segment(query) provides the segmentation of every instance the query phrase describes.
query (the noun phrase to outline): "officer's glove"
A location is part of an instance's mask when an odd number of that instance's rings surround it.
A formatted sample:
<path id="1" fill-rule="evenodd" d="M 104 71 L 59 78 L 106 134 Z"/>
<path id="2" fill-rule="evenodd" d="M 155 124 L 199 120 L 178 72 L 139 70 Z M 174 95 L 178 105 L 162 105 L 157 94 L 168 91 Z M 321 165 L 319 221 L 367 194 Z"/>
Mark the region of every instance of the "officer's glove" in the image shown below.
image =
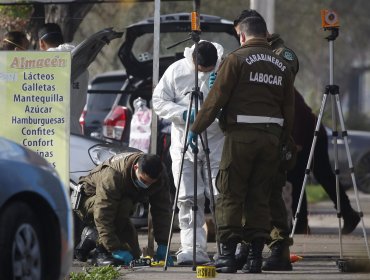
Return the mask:
<path id="1" fill-rule="evenodd" d="M 193 109 L 195 108 L 191 109 L 190 118 L 190 123 L 193 123 L 195 119 L 195 109 Z M 187 110 L 183 112 L 183 119 L 186 123 L 187 118 L 187 114 L 188 112 Z"/>
<path id="2" fill-rule="evenodd" d="M 197 153 L 198 152 L 198 148 L 196 144 L 197 144 L 198 134 L 194 133 L 193 131 L 189 130 L 188 134 L 187 141 L 193 152 L 193 153 Z"/>
<path id="3" fill-rule="evenodd" d="M 123 250 L 116 250 L 112 252 L 112 254 L 113 258 L 123 262 L 126 264 L 124 265 L 129 265 L 132 260 L 134 259 L 132 255 L 129 251 Z"/>
<path id="4" fill-rule="evenodd" d="M 212 72 L 209 77 L 208 84 L 209 85 L 209 89 L 211 89 L 214 83 L 217 76 L 217 72 Z"/>
<path id="5" fill-rule="evenodd" d="M 158 244 L 157 253 L 156 251 L 155 260 L 158 261 L 164 261 L 166 256 L 167 250 L 167 246 L 163 244 Z M 167 259 L 167 265 L 170 266 L 174 266 L 174 263 L 172 257 L 169 255 Z"/>

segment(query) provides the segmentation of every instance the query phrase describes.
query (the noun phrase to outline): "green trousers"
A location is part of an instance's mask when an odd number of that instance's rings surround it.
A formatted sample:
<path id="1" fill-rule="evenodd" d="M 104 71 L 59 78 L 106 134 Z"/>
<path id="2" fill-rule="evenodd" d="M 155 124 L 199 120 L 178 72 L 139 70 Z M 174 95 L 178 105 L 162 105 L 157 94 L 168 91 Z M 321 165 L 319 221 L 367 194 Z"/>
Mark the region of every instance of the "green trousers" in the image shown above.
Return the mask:
<path id="1" fill-rule="evenodd" d="M 271 194 L 270 199 L 271 223 L 272 228 L 270 236 L 271 240 L 270 246 L 277 242 L 277 241 L 281 241 L 285 242 L 290 245 L 292 244 L 292 240 L 289 236 L 290 229 L 288 224 L 288 220 L 286 207 L 284 201 L 282 197 L 282 190 L 286 183 L 286 171 L 282 170 L 279 169 L 272 182 Z"/>
<path id="2" fill-rule="evenodd" d="M 116 233 L 122 244 L 122 248 L 131 252 L 134 258 L 139 258 L 141 254 L 140 246 L 139 245 L 137 232 L 135 227 L 132 223 L 130 219 L 130 213 L 132 212 L 133 204 L 132 200 L 128 198 L 124 198 L 120 204 L 113 226 L 115 227 Z M 78 212 L 78 216 L 82 219 L 84 223 L 95 226 L 93 212 L 94 214 L 94 209 L 95 195 L 90 197 L 83 199 L 82 204 Z M 100 238 L 99 238 L 97 243 L 102 245 Z"/>
<path id="3" fill-rule="evenodd" d="M 260 237 L 268 239 L 271 227 L 270 210 L 269 204 L 273 178 L 276 174 L 279 161 L 279 137 L 275 126 L 271 129 L 270 125 L 264 125 L 256 128 L 243 125 L 233 127 L 233 129 L 227 129 L 225 135 L 225 139 L 220 166 L 220 170 L 217 179 L 217 186 L 220 193 L 217 199 L 216 210 L 216 217 L 218 225 L 218 241 L 222 243 L 231 240 L 243 240 L 247 242 Z M 242 226 L 242 217 L 245 216 L 245 222 Z"/>

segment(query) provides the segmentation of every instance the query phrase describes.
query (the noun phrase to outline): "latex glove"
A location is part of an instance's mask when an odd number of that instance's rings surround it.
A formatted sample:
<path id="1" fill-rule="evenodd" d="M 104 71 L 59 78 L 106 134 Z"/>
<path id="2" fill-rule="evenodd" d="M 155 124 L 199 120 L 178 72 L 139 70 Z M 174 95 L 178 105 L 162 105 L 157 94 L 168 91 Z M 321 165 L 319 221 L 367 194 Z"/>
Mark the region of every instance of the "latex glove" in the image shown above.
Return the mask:
<path id="1" fill-rule="evenodd" d="M 214 83 L 217 76 L 217 72 L 212 72 L 209 77 L 208 84 L 209 85 L 209 89 L 211 89 Z"/>
<path id="2" fill-rule="evenodd" d="M 116 250 L 112 252 L 112 257 L 116 259 L 124 262 L 126 264 L 124 265 L 129 265 L 132 260 L 134 259 L 132 255 L 129 251 L 123 250 Z"/>
<path id="3" fill-rule="evenodd" d="M 187 141 L 193 152 L 194 153 L 198 152 L 198 147 L 196 145 L 198 137 L 198 134 L 194 133 L 193 131 L 189 130 L 187 138 Z"/>
<path id="4" fill-rule="evenodd" d="M 167 248 L 167 246 L 162 244 L 159 244 L 157 250 L 156 255 L 155 257 L 156 261 L 164 261 L 166 256 Z M 174 263 L 172 257 L 169 255 L 167 259 L 167 265 L 170 266 L 174 266 Z"/>
<path id="5" fill-rule="evenodd" d="M 191 109 L 190 119 L 190 123 L 193 123 L 195 119 L 195 109 Z M 183 114 L 183 119 L 186 123 L 187 117 L 187 111 L 184 111 Z"/>

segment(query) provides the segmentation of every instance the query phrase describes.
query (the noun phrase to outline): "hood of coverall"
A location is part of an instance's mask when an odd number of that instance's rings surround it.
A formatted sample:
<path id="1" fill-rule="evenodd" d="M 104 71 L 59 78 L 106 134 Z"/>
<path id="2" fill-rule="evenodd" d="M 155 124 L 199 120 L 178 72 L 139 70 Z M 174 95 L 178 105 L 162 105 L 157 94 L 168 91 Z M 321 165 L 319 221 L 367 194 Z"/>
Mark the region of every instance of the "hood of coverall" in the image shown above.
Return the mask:
<path id="1" fill-rule="evenodd" d="M 206 73 L 198 71 L 198 78 L 200 82 L 204 81 L 209 78 L 209 74 L 212 72 L 216 72 L 220 64 L 222 56 L 223 56 L 224 49 L 223 48 L 220 44 L 213 42 L 211 42 L 215 47 L 217 51 L 217 55 L 218 57 L 215 68 L 213 71 Z M 186 47 L 184 51 L 184 56 L 186 60 L 187 65 L 192 69 L 195 69 L 195 65 L 194 64 L 192 55 L 194 51 L 195 47 L 195 43 L 192 47 Z M 206 40 L 200 40 L 200 42 L 204 41 Z"/>

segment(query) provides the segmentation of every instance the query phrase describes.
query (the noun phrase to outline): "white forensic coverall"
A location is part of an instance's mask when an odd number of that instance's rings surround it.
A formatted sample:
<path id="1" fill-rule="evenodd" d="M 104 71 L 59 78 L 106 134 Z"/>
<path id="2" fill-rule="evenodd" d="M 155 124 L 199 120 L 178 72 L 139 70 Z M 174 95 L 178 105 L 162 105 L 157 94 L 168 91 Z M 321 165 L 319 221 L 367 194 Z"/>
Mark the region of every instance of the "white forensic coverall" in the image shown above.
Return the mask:
<path id="1" fill-rule="evenodd" d="M 82 130 L 79 123 L 79 119 L 86 103 L 87 95 L 87 91 L 89 75 L 88 71 L 86 70 L 71 83 L 70 106 L 70 132 L 78 134 L 82 134 Z M 55 48 L 50 48 L 46 51 L 71 51 L 76 47 L 72 45 L 66 43 L 62 44 Z"/>
<path id="2" fill-rule="evenodd" d="M 195 87 L 195 67 L 193 61 L 192 55 L 195 45 L 190 48 L 185 48 L 184 54 L 184 58 L 170 65 L 159 82 L 154 91 L 152 100 L 154 109 L 157 114 L 164 119 L 172 122 L 171 127 L 171 140 L 170 153 L 172 160 L 172 170 L 176 187 L 180 173 L 182 154 L 182 150 L 184 146 L 185 122 L 183 118 L 184 111 L 187 111 L 191 95 L 189 92 Z M 193 155 L 190 147 L 185 154 L 178 198 L 180 235 L 181 241 L 181 247 L 177 255 L 177 264 L 183 264 L 192 263 L 193 257 L 193 226 L 192 209 L 194 193 Z M 200 137 L 198 137 L 198 145 L 199 149 L 198 158 L 197 187 L 197 194 L 198 204 L 196 234 L 196 259 L 197 263 L 204 263 L 210 261 L 207 252 L 207 240 L 206 233 L 203 227 L 205 220 L 204 212 L 205 194 L 209 197 L 210 191 L 208 187 L 206 159 L 201 142 Z M 210 150 L 210 163 L 213 187 L 215 196 L 218 193 L 215 187 L 215 180 L 218 172 L 222 149 L 224 141 L 224 136 L 216 120 L 207 130 L 208 145 Z M 211 73 L 198 72 L 198 85 L 205 99 L 209 91 L 208 81 Z M 216 70 L 221 60 L 223 53 L 223 47 L 217 43 L 213 43 L 217 50 L 218 56 L 218 60 L 215 69 Z M 194 103 L 191 108 L 195 108 Z"/>

